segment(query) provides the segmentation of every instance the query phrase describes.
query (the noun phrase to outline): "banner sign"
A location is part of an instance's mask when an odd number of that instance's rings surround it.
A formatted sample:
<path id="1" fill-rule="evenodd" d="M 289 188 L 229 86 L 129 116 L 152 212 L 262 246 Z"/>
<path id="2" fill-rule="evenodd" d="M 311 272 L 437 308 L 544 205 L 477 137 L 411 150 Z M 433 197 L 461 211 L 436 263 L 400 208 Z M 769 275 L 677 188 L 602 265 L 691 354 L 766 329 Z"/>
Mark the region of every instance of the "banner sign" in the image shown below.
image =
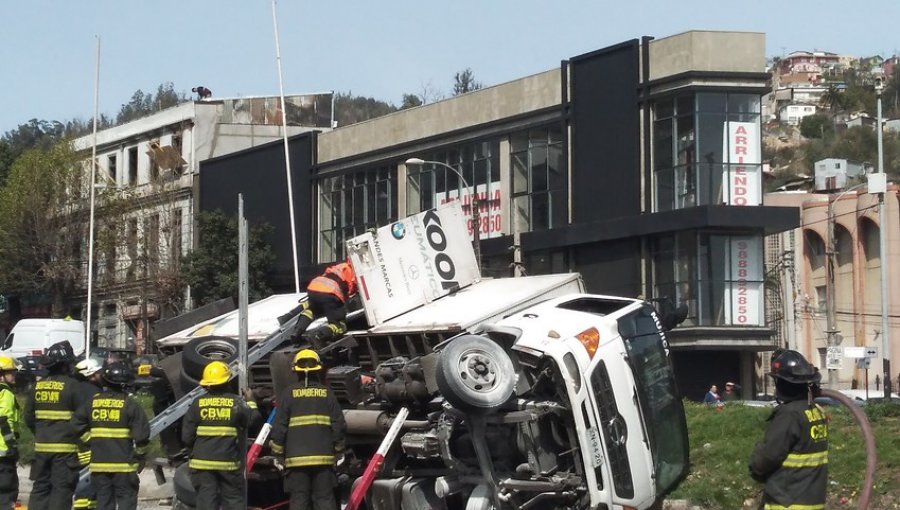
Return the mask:
<path id="1" fill-rule="evenodd" d="M 762 282 L 763 278 L 761 237 L 731 237 L 729 241 L 729 262 L 726 287 L 726 323 L 734 325 L 761 326 L 763 318 L 762 309 Z"/>
<path id="2" fill-rule="evenodd" d="M 503 224 L 501 210 L 501 191 L 502 187 L 500 181 L 493 181 L 489 185 L 482 184 L 477 186 L 479 206 L 480 239 L 499 237 L 503 234 Z M 463 212 L 469 217 L 466 223 L 469 237 L 474 240 L 474 234 L 472 222 L 472 204 L 473 194 L 466 187 L 462 201 Z M 434 195 L 434 203 L 442 206 L 459 198 L 459 190 L 453 190 L 446 193 L 441 192 Z"/>
<path id="3" fill-rule="evenodd" d="M 374 326 L 477 281 L 481 276 L 466 229 L 467 216 L 463 213 L 460 201 L 454 200 L 443 207 L 422 212 L 347 241 L 347 252 L 355 271 L 360 294 L 370 326 Z"/>
<path id="4" fill-rule="evenodd" d="M 725 201 L 726 205 L 740 206 L 756 206 L 761 204 L 761 160 L 760 137 L 757 122 L 734 122 L 726 121 L 725 125 L 723 153 L 726 157 L 725 166 L 723 172 L 723 181 L 726 191 Z"/>

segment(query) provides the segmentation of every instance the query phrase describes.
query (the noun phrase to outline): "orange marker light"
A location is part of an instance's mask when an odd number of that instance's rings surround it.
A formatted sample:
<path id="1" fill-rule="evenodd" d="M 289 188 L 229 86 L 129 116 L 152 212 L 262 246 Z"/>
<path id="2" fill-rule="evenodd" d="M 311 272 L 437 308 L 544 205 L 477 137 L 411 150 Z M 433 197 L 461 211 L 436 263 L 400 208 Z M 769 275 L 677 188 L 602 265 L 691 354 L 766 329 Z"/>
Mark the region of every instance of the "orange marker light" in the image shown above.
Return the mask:
<path id="1" fill-rule="evenodd" d="M 596 352 L 597 351 L 600 339 L 600 332 L 595 328 L 591 328 L 576 335 L 576 338 L 581 342 L 590 358 L 592 359 Z"/>

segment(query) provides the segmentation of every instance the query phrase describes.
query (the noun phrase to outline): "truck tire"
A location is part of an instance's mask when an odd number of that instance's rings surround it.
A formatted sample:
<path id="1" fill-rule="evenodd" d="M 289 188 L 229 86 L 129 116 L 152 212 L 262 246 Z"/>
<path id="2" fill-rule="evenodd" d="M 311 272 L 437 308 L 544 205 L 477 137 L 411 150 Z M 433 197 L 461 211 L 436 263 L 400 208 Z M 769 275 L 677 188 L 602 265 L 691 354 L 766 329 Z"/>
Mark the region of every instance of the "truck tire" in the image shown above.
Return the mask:
<path id="1" fill-rule="evenodd" d="M 444 397 L 452 406 L 465 412 L 486 413 L 504 404 L 512 395 L 515 387 L 516 377 L 512 361 L 503 348 L 488 338 L 476 335 L 465 335 L 452 340 L 440 353 L 436 375 L 437 384 Z"/>
<path id="2" fill-rule="evenodd" d="M 239 349 L 237 341 L 231 338 L 219 336 L 205 336 L 192 339 L 183 347 L 182 367 L 185 374 L 196 380 L 200 380 L 204 369 L 210 361 L 221 361 L 228 363 L 237 358 Z"/>
<path id="3" fill-rule="evenodd" d="M 190 473 L 188 463 L 184 463 L 176 469 L 173 478 L 174 493 L 177 500 L 191 507 L 196 507 L 196 493 L 190 479 Z"/>

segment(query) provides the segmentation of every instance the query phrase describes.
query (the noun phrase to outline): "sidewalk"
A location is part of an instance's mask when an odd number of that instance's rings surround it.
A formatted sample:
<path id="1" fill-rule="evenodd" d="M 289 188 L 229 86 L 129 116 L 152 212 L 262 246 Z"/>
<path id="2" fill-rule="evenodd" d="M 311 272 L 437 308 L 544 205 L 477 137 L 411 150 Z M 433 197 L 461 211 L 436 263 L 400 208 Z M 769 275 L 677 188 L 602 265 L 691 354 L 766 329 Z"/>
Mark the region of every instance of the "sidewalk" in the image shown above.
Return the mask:
<path id="1" fill-rule="evenodd" d="M 164 485 L 158 485 L 153 470 L 149 468 L 140 473 L 140 487 L 138 509 L 145 510 L 171 510 L 171 504 L 159 504 L 173 495 L 172 477 L 174 470 L 168 467 L 163 467 L 167 481 Z M 19 466 L 18 470 L 19 480 L 19 499 L 26 508 L 31 491 L 32 483 L 29 478 L 30 466 Z"/>

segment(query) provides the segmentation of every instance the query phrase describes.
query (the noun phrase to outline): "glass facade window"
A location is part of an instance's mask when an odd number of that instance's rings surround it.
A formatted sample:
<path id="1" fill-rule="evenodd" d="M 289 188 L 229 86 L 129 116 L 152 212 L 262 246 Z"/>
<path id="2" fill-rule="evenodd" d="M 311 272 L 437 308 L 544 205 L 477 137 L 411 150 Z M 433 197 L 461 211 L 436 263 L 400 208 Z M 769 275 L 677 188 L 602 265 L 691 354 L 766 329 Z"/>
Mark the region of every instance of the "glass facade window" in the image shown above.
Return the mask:
<path id="1" fill-rule="evenodd" d="M 510 156 L 512 188 L 511 215 L 520 232 L 539 230 L 563 226 L 568 223 L 568 174 L 562 127 L 555 125 L 515 133 L 510 136 Z"/>
<path id="2" fill-rule="evenodd" d="M 398 219 L 397 186 L 396 167 L 383 166 L 321 179 L 319 183 L 319 226 L 320 236 L 319 240 L 318 261 L 322 263 L 343 259 L 345 255 L 345 241 L 364 232 L 368 229 L 385 225 Z"/>
<path id="3" fill-rule="evenodd" d="M 672 235 L 658 237 L 652 242 L 655 297 L 670 297 L 678 304 L 688 304 L 688 317 L 683 325 L 690 326 L 762 326 L 765 318 L 763 300 L 763 245 L 761 236 L 745 235 L 723 235 L 693 231 L 684 231 Z"/>
<path id="4" fill-rule="evenodd" d="M 761 198 L 760 100 L 757 94 L 701 92 L 663 100 L 654 104 L 653 143 L 653 164 L 655 188 L 654 211 L 666 211 L 709 204 L 757 205 Z"/>
<path id="5" fill-rule="evenodd" d="M 466 189 L 465 183 L 476 188 L 478 195 L 481 229 L 480 238 L 487 238 L 501 235 L 502 223 L 500 198 L 502 191 L 500 176 L 499 140 L 494 139 L 467 144 L 422 156 L 424 160 L 444 163 L 458 170 L 465 177 L 462 183 L 457 174 L 440 165 L 430 164 L 407 166 L 407 214 L 412 214 L 437 207 L 445 203 L 458 199 L 462 190 L 463 211 L 467 216 L 471 215 L 472 189 Z M 470 221 L 468 227 L 470 237 L 473 233 L 473 227 Z"/>

